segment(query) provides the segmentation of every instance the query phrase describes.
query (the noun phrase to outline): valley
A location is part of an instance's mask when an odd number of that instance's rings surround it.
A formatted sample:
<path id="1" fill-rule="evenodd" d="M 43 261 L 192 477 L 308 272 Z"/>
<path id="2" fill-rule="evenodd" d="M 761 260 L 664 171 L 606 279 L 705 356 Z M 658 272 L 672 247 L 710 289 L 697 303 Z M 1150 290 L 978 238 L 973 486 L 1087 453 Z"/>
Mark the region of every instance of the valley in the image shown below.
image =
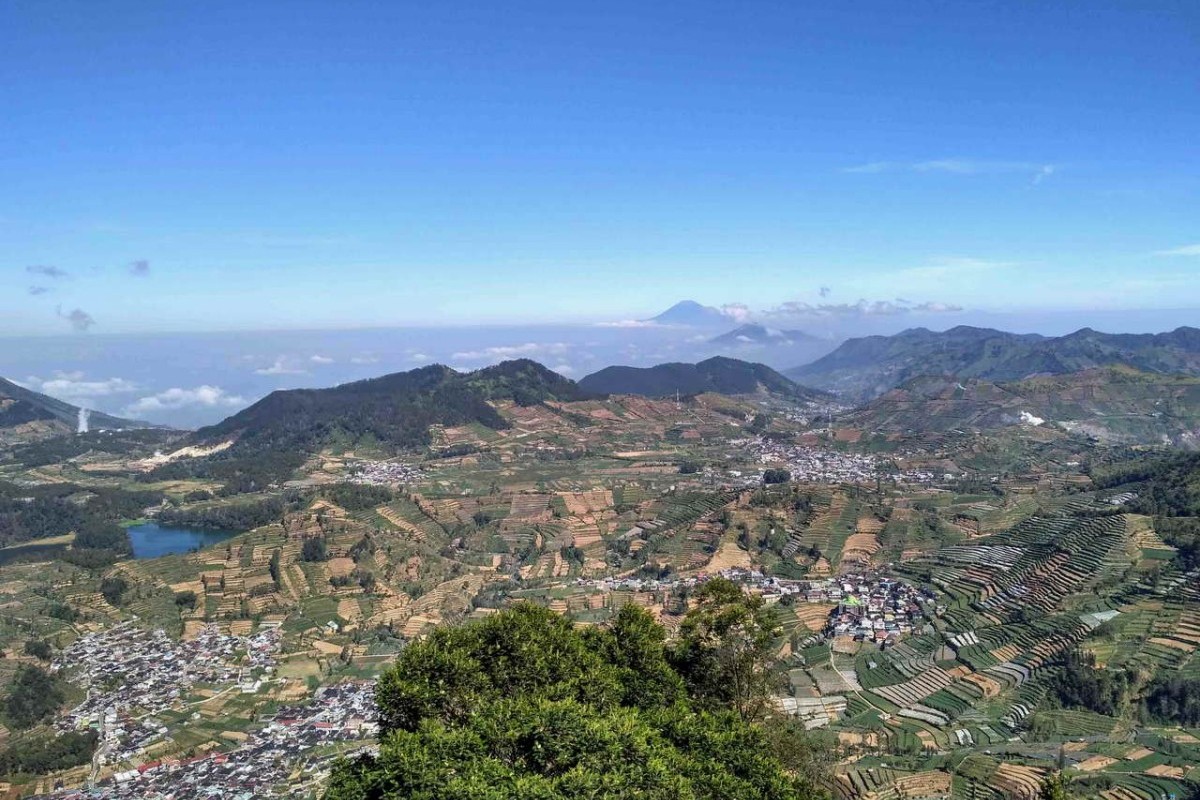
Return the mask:
<path id="1" fill-rule="evenodd" d="M 371 747 L 371 680 L 406 647 L 440 626 L 483 620 L 522 602 L 538 604 L 585 626 L 604 625 L 626 604 L 645 608 L 674 636 L 704 583 L 723 576 L 767 602 L 780 628 L 773 642 L 772 706 L 801 725 L 829 756 L 823 790 L 844 800 L 927 797 L 1033 798 L 1046 778 L 1061 769 L 1074 796 L 1124 800 L 1193 793 L 1200 775 L 1200 717 L 1155 699 L 1200 684 L 1200 564 L 1195 559 L 1195 512 L 1172 498 L 1200 472 L 1178 449 L 1195 423 L 1194 379 L 1125 372 L 1091 372 L 1005 384 L 927 379 L 860 406 L 734 365 L 739 374 L 769 377 L 725 392 L 673 390 L 669 380 L 693 381 L 695 372 L 667 372 L 646 396 L 588 391 L 532 362 L 515 361 L 466 375 L 435 368 L 319 392 L 280 393 L 216 426 L 188 434 L 161 430 L 102 438 L 37 439 L 10 449 L 0 469 L 10 538 L 0 551 L 2 682 L 10 688 L 30 668 L 46 674 L 62 698 L 23 726 L 7 722 L 0 748 L 37 750 L 46 726 L 81 738 L 85 754 L 68 766 L 9 774 L 6 793 L 70 797 L 87 785 L 104 797 L 133 797 L 182 782 L 198 791 L 221 791 L 244 769 L 259 773 L 258 795 L 314 792 L 339 755 Z M 214 533 L 211 545 L 150 558 L 108 533 L 116 523 Z M 1172 413 L 1112 437 L 1070 423 L 1144 407 L 1151 398 Z M 353 699 L 351 715 L 323 712 L 330 692 Z M 35 508 L 57 538 L 22 533 Z M 1121 685 L 1078 690 L 1097 668 Z M 1165 418 L 1183 438 L 1162 439 Z M 455 391 L 451 407 L 429 400 Z"/>

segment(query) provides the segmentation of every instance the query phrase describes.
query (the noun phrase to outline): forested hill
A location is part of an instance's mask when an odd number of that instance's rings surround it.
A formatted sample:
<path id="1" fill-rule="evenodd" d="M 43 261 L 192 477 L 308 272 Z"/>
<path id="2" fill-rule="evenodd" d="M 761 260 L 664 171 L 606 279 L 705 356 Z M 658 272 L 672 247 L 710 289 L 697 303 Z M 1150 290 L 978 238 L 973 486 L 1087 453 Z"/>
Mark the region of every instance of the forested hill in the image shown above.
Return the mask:
<path id="1" fill-rule="evenodd" d="M 500 430 L 509 425 L 488 401 L 510 400 L 525 406 L 549 400 L 568 401 L 586 398 L 586 394 L 573 382 L 530 360 L 516 360 L 464 374 L 441 364 L 323 389 L 277 390 L 251 406 L 217 424 L 200 429 L 191 437 L 194 442 L 205 444 L 235 436 L 241 448 L 259 442 L 285 443 L 303 449 L 322 445 L 335 436 L 351 442 L 365 437 L 400 447 L 428 444 L 430 425 L 459 425 L 475 422 Z"/>
<path id="2" fill-rule="evenodd" d="M 872 336 L 848 340 L 831 353 L 811 363 L 785 371 L 790 378 L 815 387 L 840 393 L 849 399 L 864 400 L 880 395 L 917 376 L 933 375 L 1005 381 L 1019 380 L 1037 375 L 1060 375 L 1098 367 L 1123 365 L 1150 372 L 1200 375 L 1200 328 L 1184 327 L 1161 334 L 1108 334 L 1085 328 L 1062 337 L 1045 337 L 1035 334 L 1016 334 L 991 329 L 959 326 L 940 333 L 921 328 L 907 330 L 893 336 Z"/>
<path id="3" fill-rule="evenodd" d="M 582 379 L 578 385 L 583 389 L 595 393 L 610 394 L 631 394 L 652 397 L 668 397 L 676 395 L 692 395 L 709 392 L 733 395 L 766 393 L 801 401 L 819 400 L 825 395 L 799 385 L 767 366 L 725 357 L 714 357 L 695 364 L 681 363 L 668 363 L 646 368 L 619 366 L 605 368 Z"/>
<path id="4" fill-rule="evenodd" d="M 76 430 L 79 407 L 25 388 L 0 377 L 0 429 L 8 429 L 33 424 L 40 426 L 45 433 L 68 433 Z M 139 423 L 97 412 L 90 412 L 89 422 L 92 428 L 114 428 L 145 427 L 145 423 Z"/>
<path id="5" fill-rule="evenodd" d="M 237 487 L 284 479 L 310 455 L 332 445 L 350 448 L 361 446 L 395 450 L 424 447 L 431 442 L 430 426 L 455 426 L 478 423 L 496 431 L 510 427 L 490 401 L 511 401 L 528 406 L 549 400 L 572 401 L 589 397 L 573 382 L 530 360 L 513 360 L 465 374 L 439 364 L 328 388 L 275 391 L 251 406 L 217 424 L 200 429 L 187 439 L 187 444 L 210 445 L 232 441 L 232 447 L 210 458 L 204 468 L 212 475 Z"/>

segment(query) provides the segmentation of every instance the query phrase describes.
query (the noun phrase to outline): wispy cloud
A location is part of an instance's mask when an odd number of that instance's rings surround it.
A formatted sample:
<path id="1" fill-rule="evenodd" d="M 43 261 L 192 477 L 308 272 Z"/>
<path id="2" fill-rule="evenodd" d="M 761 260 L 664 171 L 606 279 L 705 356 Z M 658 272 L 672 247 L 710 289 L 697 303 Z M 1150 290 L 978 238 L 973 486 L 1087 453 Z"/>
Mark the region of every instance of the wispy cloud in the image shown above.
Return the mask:
<path id="1" fill-rule="evenodd" d="M 1154 251 L 1153 255 L 1158 256 L 1170 257 L 1181 256 L 1200 256 L 1200 244 L 1193 244 L 1162 250 Z"/>
<path id="2" fill-rule="evenodd" d="M 781 318 L 802 319 L 896 316 L 912 313 L 953 313 L 963 311 L 962 307 L 954 304 L 932 301 L 917 303 L 901 298 L 890 300 L 871 300 L 861 299 L 854 303 L 831 304 L 827 303 L 814 304 L 802 301 L 788 301 L 764 312 L 764 317 L 777 319 Z"/>
<path id="3" fill-rule="evenodd" d="M 88 313 L 80 308 L 76 308 L 67 313 L 63 311 L 61 306 L 56 308 L 56 312 L 59 317 L 68 321 L 76 332 L 87 332 L 92 326 L 96 324 L 96 320 Z"/>
<path id="4" fill-rule="evenodd" d="M 636 320 L 631 319 L 627 320 L 607 321 L 594 323 L 596 327 L 613 328 L 628 328 L 632 329 L 643 328 L 666 328 L 673 327 L 650 320 Z"/>
<path id="5" fill-rule="evenodd" d="M 36 286 L 29 286 L 28 293 L 33 296 L 38 296 L 46 294 L 52 290 L 48 287 L 34 285 Z"/>
<path id="6" fill-rule="evenodd" d="M 248 403 L 244 397 L 227 393 L 220 387 L 209 385 L 202 385 L 194 388 L 173 387 L 158 393 L 140 398 L 126 407 L 123 413 L 128 416 L 132 416 L 191 407 L 203 407 L 214 408 L 242 406 Z"/>
<path id="7" fill-rule="evenodd" d="M 319 365 L 328 365 L 336 362 L 333 358 L 318 354 L 310 356 L 310 362 Z"/>
<path id="8" fill-rule="evenodd" d="M 130 274 L 136 277 L 148 277 L 150 274 L 150 261 L 143 259 L 139 259 L 130 263 L 129 268 Z"/>
<path id="9" fill-rule="evenodd" d="M 34 376 L 30 376 L 20 383 L 27 388 L 67 401 L 108 396 L 136 391 L 138 387 L 134 382 L 121 378 L 112 378 L 101 380 L 86 380 L 82 372 L 55 372 L 52 378 L 44 379 Z"/>
<path id="10" fill-rule="evenodd" d="M 48 265 L 31 265 L 26 267 L 26 272 L 32 274 L 54 279 L 64 279 L 70 276 L 68 272 L 56 266 Z"/>
<path id="11" fill-rule="evenodd" d="M 255 374 L 267 376 L 294 375 L 307 374 L 307 371 L 300 367 L 284 356 L 281 356 L 276 358 L 272 365 L 254 370 Z"/>
<path id="12" fill-rule="evenodd" d="M 478 350 L 457 352 L 452 354 L 451 358 L 457 360 L 471 360 L 500 358 L 505 359 L 524 357 L 539 356 L 549 354 L 562 355 L 571 347 L 564 343 L 525 343 L 518 345 L 489 347 Z"/>
<path id="13" fill-rule="evenodd" d="M 1057 171 L 1058 166 L 1052 163 L 958 158 L 944 158 L 911 162 L 899 161 L 877 161 L 846 167 L 841 171 L 853 174 L 877 174 L 891 172 L 937 173 L 966 176 L 1005 174 L 1025 174 L 1030 175 L 1034 184 L 1038 184 Z"/>
<path id="14" fill-rule="evenodd" d="M 977 276 L 984 273 L 989 273 L 1015 266 L 1018 262 L 993 260 L 967 257 L 939 257 L 924 265 L 898 270 L 896 274 L 906 280 L 941 280 L 964 276 Z"/>

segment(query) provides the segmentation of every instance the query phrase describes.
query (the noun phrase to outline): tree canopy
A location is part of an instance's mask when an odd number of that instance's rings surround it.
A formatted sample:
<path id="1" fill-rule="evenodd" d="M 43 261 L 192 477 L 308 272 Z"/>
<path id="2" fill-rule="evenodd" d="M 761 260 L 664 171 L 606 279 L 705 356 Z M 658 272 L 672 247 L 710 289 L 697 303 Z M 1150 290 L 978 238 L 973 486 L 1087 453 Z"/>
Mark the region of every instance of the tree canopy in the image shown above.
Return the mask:
<path id="1" fill-rule="evenodd" d="M 7 723 L 14 728 L 21 729 L 31 728 L 49 718 L 63 704 L 65 697 L 60 681 L 54 676 L 36 665 L 22 665 L 17 671 L 10 686 L 4 709 Z"/>
<path id="2" fill-rule="evenodd" d="M 439 629 L 426 639 L 409 646 L 380 680 L 376 691 L 382 732 L 380 754 L 342 763 L 334 772 L 327 798 L 338 800 L 402 797 L 423 800 L 458 798 L 476 800 L 595 798 L 798 800 L 817 796 L 809 784 L 784 769 L 765 730 L 729 710 L 700 708 L 687 693 L 685 679 L 671 666 L 664 631 L 646 612 L 634 606 L 624 607 L 609 626 L 583 629 L 545 609 L 522 604 L 477 623 Z"/>
<path id="3" fill-rule="evenodd" d="M 696 605 L 687 615 L 681 627 L 679 640 L 670 655 L 673 664 L 683 677 L 691 694 L 701 706 L 712 708 L 731 708 L 746 720 L 758 718 L 764 713 L 770 693 L 770 666 L 772 642 L 779 632 L 771 609 L 767 608 L 761 597 L 747 594 L 736 584 L 724 578 L 707 581 L 692 597 Z"/>

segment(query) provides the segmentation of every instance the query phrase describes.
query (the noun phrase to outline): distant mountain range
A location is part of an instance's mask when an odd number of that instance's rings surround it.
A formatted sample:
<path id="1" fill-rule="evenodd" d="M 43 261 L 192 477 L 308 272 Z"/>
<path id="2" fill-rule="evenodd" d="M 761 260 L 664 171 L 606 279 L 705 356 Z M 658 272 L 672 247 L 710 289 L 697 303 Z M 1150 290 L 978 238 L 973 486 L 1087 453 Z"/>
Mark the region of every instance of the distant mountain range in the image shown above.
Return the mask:
<path id="1" fill-rule="evenodd" d="M 1084 434 L 1109 443 L 1166 444 L 1190 448 L 1200 447 L 1200 378 L 1143 371 L 1122 365 L 1084 370 L 1064 375 L 1042 376 L 1008 382 L 928 376 L 911 379 L 841 418 L 839 424 L 881 434 L 917 434 L 967 430 L 990 431 L 1016 425 L 1049 428 Z"/>
<path id="2" fill-rule="evenodd" d="M 719 336 L 710 339 L 708 343 L 723 346 L 791 344 L 806 342 L 821 343 L 826 341 L 800 330 L 785 330 L 769 328 L 758 323 L 747 323 Z"/>
<path id="3" fill-rule="evenodd" d="M 787 370 L 785 374 L 798 382 L 837 393 L 849 399 L 861 401 L 876 397 L 916 377 L 930 375 L 1012 381 L 1039 375 L 1060 375 L 1103 366 L 1122 365 L 1150 372 L 1200 375 L 1200 328 L 1183 327 L 1162 334 L 1106 334 L 1086 328 L 1061 337 L 1046 337 L 1035 334 L 1016 334 L 991 329 L 960 326 L 940 333 L 917 327 L 892 336 L 873 336 L 847 340 L 832 352 L 807 365 Z"/>
<path id="4" fill-rule="evenodd" d="M 722 327 L 735 322 L 734 318 L 716 307 L 706 306 L 691 300 L 685 300 L 675 304 L 665 311 L 645 321 L 657 323 L 663 325 L 673 325 L 704 328 Z"/>
<path id="5" fill-rule="evenodd" d="M 733 395 L 767 393 L 799 401 L 816 401 L 826 395 L 803 387 L 767 366 L 725 357 L 714 357 L 695 364 L 681 363 L 668 363 L 646 368 L 623 366 L 608 367 L 585 377 L 579 383 L 580 389 L 597 394 L 632 394 L 653 397 L 669 397 L 677 395 L 692 395 L 708 392 Z"/>
<path id="6" fill-rule="evenodd" d="M 208 457 L 204 474 L 244 488 L 285 479 L 311 455 L 325 449 L 381 448 L 399 450 L 427 447 L 432 442 L 431 425 L 451 427 L 476 424 L 498 431 L 511 427 L 493 404 L 503 400 L 525 406 L 586 400 L 612 393 L 669 396 L 713 391 L 730 394 L 770 393 L 798 400 L 818 398 L 824 395 L 804 389 L 766 366 L 725 358 L 713 358 L 699 364 L 670 364 L 648 369 L 610 368 L 576 383 L 531 360 L 510 361 L 463 374 L 441 364 L 324 389 L 279 390 L 219 423 L 198 430 L 180 444 L 208 448 L 223 446 Z M 191 469 L 177 462 L 162 468 L 167 471 Z"/>
<path id="7" fill-rule="evenodd" d="M 9 438 L 18 433 L 23 433 L 33 437 L 55 435 L 74 432 L 78 427 L 80 408 L 76 406 L 20 386 L 0 377 L 0 431 L 8 434 Z M 148 427 L 145 423 L 127 420 L 98 412 L 88 411 L 88 420 L 90 429 Z"/>

